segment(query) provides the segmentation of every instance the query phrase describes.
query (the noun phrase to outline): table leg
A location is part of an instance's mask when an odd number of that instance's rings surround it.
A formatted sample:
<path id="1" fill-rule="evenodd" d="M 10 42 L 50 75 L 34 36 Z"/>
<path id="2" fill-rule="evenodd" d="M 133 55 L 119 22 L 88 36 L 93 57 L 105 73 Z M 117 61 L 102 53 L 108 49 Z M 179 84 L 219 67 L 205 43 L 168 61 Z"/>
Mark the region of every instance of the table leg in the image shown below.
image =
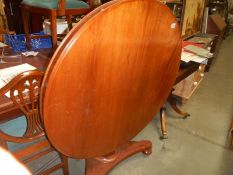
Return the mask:
<path id="1" fill-rule="evenodd" d="M 182 111 L 178 108 L 176 104 L 176 100 L 172 94 L 173 93 L 171 93 L 168 98 L 168 101 L 174 111 L 175 111 L 182 116 L 183 116 L 184 119 L 188 117 L 189 115 L 190 117 L 190 114 L 186 112 Z"/>
<path id="2" fill-rule="evenodd" d="M 160 110 L 160 121 L 161 127 L 162 137 L 161 135 L 160 139 L 166 139 L 168 138 L 167 134 L 166 119 L 166 108 L 164 107 L 163 106 Z M 189 115 L 190 117 L 190 114 L 186 112 L 182 111 L 178 108 L 176 104 L 176 100 L 172 94 L 173 93 L 171 93 L 168 98 L 168 101 L 172 108 L 174 110 L 184 118 L 182 119 L 186 119 Z"/>
<path id="3" fill-rule="evenodd" d="M 134 154 L 140 152 L 144 153 L 146 155 L 150 155 L 152 151 L 152 143 L 149 141 L 132 141 L 119 148 L 115 151 L 114 152 L 102 157 L 98 157 L 86 159 L 86 166 L 85 175 L 107 175 L 110 170 L 114 168 L 114 167 L 125 159 Z"/>
<path id="4" fill-rule="evenodd" d="M 163 106 L 160 110 L 160 121 L 161 127 L 162 137 L 161 135 L 160 139 L 167 139 L 168 138 L 167 134 L 166 119 L 166 108 L 164 107 Z"/>

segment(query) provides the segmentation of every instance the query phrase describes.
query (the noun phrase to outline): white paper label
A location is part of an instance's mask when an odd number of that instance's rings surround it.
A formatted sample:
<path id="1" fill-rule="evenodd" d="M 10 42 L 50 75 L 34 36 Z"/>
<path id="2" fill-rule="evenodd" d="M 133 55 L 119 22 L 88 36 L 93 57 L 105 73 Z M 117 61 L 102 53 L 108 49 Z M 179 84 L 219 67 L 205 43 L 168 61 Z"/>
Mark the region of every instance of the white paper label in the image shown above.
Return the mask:
<path id="1" fill-rule="evenodd" d="M 172 29 L 175 29 L 176 27 L 176 23 L 172 23 L 171 26 Z"/>

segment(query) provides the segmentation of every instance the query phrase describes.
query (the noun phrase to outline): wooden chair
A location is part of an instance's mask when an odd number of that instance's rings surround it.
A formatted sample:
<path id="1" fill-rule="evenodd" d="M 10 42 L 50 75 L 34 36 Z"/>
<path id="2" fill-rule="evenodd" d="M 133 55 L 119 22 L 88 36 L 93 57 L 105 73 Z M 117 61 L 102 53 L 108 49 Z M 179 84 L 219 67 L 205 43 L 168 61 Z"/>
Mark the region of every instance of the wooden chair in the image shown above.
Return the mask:
<path id="1" fill-rule="evenodd" d="M 31 71 L 24 72 L 20 74 L 14 78 L 6 85 L 0 90 L 0 94 L 3 95 L 9 91 L 10 93 L 10 98 L 13 103 L 22 111 L 26 118 L 27 126 L 24 134 L 20 136 L 15 136 L 5 132 L 0 129 L 0 144 L 8 150 L 8 142 L 19 143 L 27 143 L 27 145 L 12 152 L 15 157 L 23 163 L 27 163 L 34 160 L 39 158 L 53 151 L 54 150 L 46 138 L 43 127 L 41 123 L 39 108 L 39 103 L 38 99 L 40 92 L 40 87 L 42 79 L 44 72 L 35 70 Z M 46 166 L 54 162 L 47 162 L 45 166 L 40 169 L 40 173 L 37 169 L 37 173 L 32 174 L 48 174 L 58 169 L 62 168 L 64 174 L 68 175 L 68 161 L 66 156 L 60 154 L 62 161 L 54 166 L 48 168 Z M 42 168 L 47 168 L 44 172 Z"/>
<path id="2" fill-rule="evenodd" d="M 49 16 L 51 23 L 50 28 L 51 26 L 51 30 L 52 44 L 55 49 L 57 46 L 57 29 L 56 20 L 58 16 L 66 16 L 69 28 L 71 29 L 72 25 L 72 20 L 71 22 L 72 15 L 84 15 L 91 11 L 91 9 L 90 5 L 92 5 L 91 2 L 89 4 L 83 1 L 79 0 L 52 0 L 48 1 L 32 0 L 23 0 L 21 4 L 21 10 L 22 14 L 25 33 L 26 37 L 27 47 L 30 48 L 30 42 L 31 38 L 37 38 L 40 36 L 30 36 L 29 29 L 28 19 L 29 17 L 29 13 L 35 13 L 44 16 Z M 38 22 L 36 21 L 31 21 L 34 22 Z"/>
<path id="3" fill-rule="evenodd" d="M 173 86 L 179 69 L 181 49 L 181 38 L 179 25 L 169 9 L 163 3 L 153 0 L 115 0 L 101 6 L 85 16 L 66 37 L 53 56 L 47 70 L 42 84 L 41 101 L 41 111 L 47 136 L 55 147 L 64 154 L 74 158 L 86 160 L 86 175 L 105 175 L 115 166 L 123 160 L 132 155 L 139 152 L 149 155 L 153 149 L 150 141 L 131 141 L 135 136 L 150 122 L 165 102 Z"/>

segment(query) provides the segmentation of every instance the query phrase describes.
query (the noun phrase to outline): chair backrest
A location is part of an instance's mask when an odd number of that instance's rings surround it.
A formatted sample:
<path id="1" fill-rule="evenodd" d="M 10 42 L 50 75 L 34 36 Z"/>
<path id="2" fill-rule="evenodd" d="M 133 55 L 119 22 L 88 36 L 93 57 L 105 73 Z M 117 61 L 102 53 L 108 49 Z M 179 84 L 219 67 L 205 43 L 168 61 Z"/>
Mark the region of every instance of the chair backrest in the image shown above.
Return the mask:
<path id="1" fill-rule="evenodd" d="M 39 105 L 38 101 L 40 89 L 40 87 L 44 73 L 44 72 L 36 70 L 32 70 L 34 71 L 27 71 L 20 74 L 15 77 L 5 86 L 0 90 L 0 94 L 3 95 L 9 91 L 10 93 L 10 98 L 15 105 L 23 112 L 26 118 L 27 122 L 27 127 L 24 134 L 23 135 L 18 137 L 9 135 L 1 131 L 1 137 L 6 140 L 8 141 L 17 142 L 26 142 L 31 141 L 40 137 L 44 135 L 43 127 L 42 127 L 39 110 Z"/>
<path id="2" fill-rule="evenodd" d="M 6 85 L 0 90 L 0 95 L 4 95 L 8 90 L 10 93 L 10 98 L 15 105 L 23 112 L 27 120 L 27 124 L 26 129 L 23 135 L 17 136 L 11 135 L 4 132 L 0 130 L 0 145 L 7 148 L 7 142 L 24 143 L 29 143 L 21 147 L 12 151 L 14 157 L 21 161 L 23 163 L 27 163 L 34 160 L 39 158 L 55 150 L 53 148 L 45 136 L 44 130 L 41 121 L 40 113 L 39 108 L 39 103 L 40 89 L 42 80 L 44 73 L 43 71 L 35 70 L 24 72 L 18 75 L 14 78 Z M 52 155 L 49 159 L 45 161 L 45 164 L 34 170 L 33 174 L 48 174 L 62 168 L 64 175 L 69 175 L 68 166 L 68 158 L 61 154 L 58 155 Z M 56 162 L 60 155 L 61 160 L 60 162 Z"/>
<path id="3" fill-rule="evenodd" d="M 82 19 L 71 31 L 66 37 L 55 53 L 45 74 L 42 85 L 41 104 L 41 111 L 47 136 L 55 147 L 64 154 L 76 158 L 88 158 L 107 154 L 126 143 L 138 134 L 152 119 L 164 103 L 170 92 L 173 84 L 176 78 L 180 63 L 181 45 L 181 39 L 180 30 L 176 19 L 172 14 L 168 7 L 158 1 L 152 0 L 116 0 L 105 4 L 97 8 Z"/>

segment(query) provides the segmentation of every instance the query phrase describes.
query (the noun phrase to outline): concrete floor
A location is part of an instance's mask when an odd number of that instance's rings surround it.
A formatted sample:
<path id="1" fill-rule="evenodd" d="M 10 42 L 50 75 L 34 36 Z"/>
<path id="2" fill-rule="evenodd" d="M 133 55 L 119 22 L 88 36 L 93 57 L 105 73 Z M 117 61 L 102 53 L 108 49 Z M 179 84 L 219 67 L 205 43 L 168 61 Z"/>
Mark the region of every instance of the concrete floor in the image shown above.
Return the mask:
<path id="1" fill-rule="evenodd" d="M 233 35 L 230 35 L 223 43 L 217 58 L 214 62 L 209 73 L 206 73 L 204 79 L 190 99 L 182 105 L 182 109 L 189 112 L 192 116 L 184 120 L 167 105 L 167 112 L 168 140 L 159 140 L 161 134 L 158 114 L 154 119 L 134 140 L 149 139 L 153 144 L 153 153 L 148 157 L 140 153 L 133 156 L 124 161 L 111 171 L 110 175 L 197 175 L 233 175 L 233 151 L 228 149 L 228 141 L 227 136 L 230 123 L 233 116 L 233 54 L 232 50 L 233 46 Z M 85 165 L 83 160 L 79 160 L 69 159 L 70 175 L 79 175 L 83 174 Z M 61 170 L 52 175 L 62 175 Z M 43 163 L 42 161 L 35 165 Z M 6 126 L 0 126 L 3 127 L 9 128 Z"/>
<path id="2" fill-rule="evenodd" d="M 228 149 L 228 131 L 231 120 L 233 117 L 233 34 L 224 40 L 218 55 L 211 67 L 210 72 L 206 73 L 204 79 L 190 99 L 182 105 L 182 109 L 189 112 L 192 116 L 184 120 L 167 105 L 168 122 L 168 140 L 160 140 L 160 124 L 158 114 L 154 119 L 135 139 L 136 140 L 147 139 L 153 142 L 153 153 L 147 157 L 142 154 L 138 154 L 131 157 L 120 164 L 109 173 L 111 175 L 194 175 L 233 175 L 233 151 Z M 84 173 L 84 161 L 70 159 L 70 175 L 80 175 Z"/>

